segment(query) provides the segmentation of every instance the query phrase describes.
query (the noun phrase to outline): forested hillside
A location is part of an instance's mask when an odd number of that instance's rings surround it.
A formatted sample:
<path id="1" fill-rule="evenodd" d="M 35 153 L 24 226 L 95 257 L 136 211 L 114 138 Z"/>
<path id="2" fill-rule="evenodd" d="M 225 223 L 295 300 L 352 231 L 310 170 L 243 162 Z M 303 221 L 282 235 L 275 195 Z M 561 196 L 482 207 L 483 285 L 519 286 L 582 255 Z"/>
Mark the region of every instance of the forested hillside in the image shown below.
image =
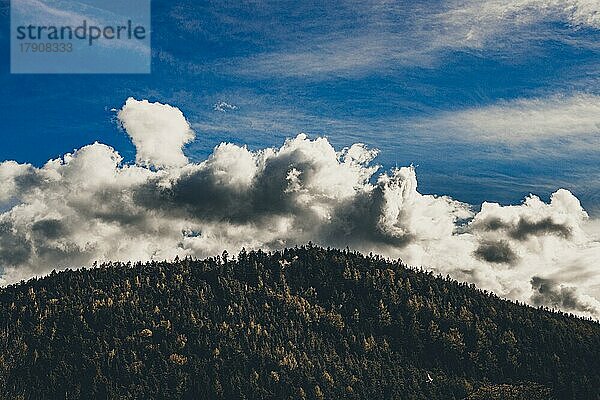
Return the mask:
<path id="1" fill-rule="evenodd" d="M 91 269 L 61 272 L 0 290 L 0 399 L 288 399 L 587 399 L 600 399 L 600 323 L 505 301 L 470 286 L 373 256 L 309 246 L 274 253 L 252 252 L 201 260 L 182 259 L 172 263 L 110 264 Z"/>

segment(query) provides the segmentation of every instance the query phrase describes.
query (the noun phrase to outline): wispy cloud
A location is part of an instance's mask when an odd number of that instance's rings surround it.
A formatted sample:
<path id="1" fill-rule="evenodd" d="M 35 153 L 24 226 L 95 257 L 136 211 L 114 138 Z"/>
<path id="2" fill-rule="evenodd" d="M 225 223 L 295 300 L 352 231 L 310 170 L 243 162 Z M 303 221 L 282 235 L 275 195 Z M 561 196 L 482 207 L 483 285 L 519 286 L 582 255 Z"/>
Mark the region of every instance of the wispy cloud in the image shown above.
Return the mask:
<path id="1" fill-rule="evenodd" d="M 232 66 L 236 73 L 254 76 L 269 76 L 322 78 L 334 74 L 350 75 L 361 74 L 375 69 L 385 70 L 391 65 L 430 65 L 439 60 L 443 51 L 462 50 L 489 50 L 497 52 L 505 50 L 512 54 L 514 43 L 531 44 L 548 39 L 561 40 L 572 46 L 588 46 L 589 42 L 574 40 L 568 36 L 581 28 L 600 29 L 600 3 L 593 0 L 490 0 L 483 2 L 476 0 L 464 0 L 428 6 L 413 4 L 410 8 L 383 2 L 379 7 L 369 7 L 370 18 L 350 28 L 322 32 L 311 35 L 309 40 L 293 43 L 286 42 L 282 48 L 234 61 Z M 563 30 L 543 24 L 552 22 L 563 23 Z"/>
<path id="2" fill-rule="evenodd" d="M 477 47 L 487 45 L 495 38 L 513 39 L 523 33 L 520 29 L 529 27 L 534 24 L 546 21 L 562 22 L 576 28 L 582 27 L 600 29 L 600 4 L 593 0 L 516 0 L 508 1 L 502 0 L 474 1 L 469 0 L 451 2 L 448 8 L 435 16 L 439 21 L 440 31 L 445 30 L 449 35 L 446 39 L 440 38 L 447 45 L 470 47 Z M 526 38 L 544 37 L 548 33 L 538 29 L 526 35 Z"/>
<path id="3" fill-rule="evenodd" d="M 600 96 L 591 94 L 577 93 L 569 95 L 557 95 L 545 98 L 519 99 L 508 101 L 503 101 L 490 105 L 449 112 L 444 112 L 429 119 L 419 121 L 414 124 L 414 128 L 426 131 L 433 131 L 452 135 L 464 140 L 470 140 L 519 144 L 524 144 L 547 139 L 583 139 L 582 145 L 589 145 L 589 140 L 597 143 L 600 139 Z"/>
<path id="4" fill-rule="evenodd" d="M 315 38 L 310 44 L 291 49 L 256 55 L 242 62 L 253 67 L 240 69 L 239 73 L 252 76 L 263 75 L 271 75 L 295 77 L 321 77 L 331 74 L 360 74 L 375 68 L 379 68 L 393 60 L 398 63 L 412 65 L 431 61 L 429 56 L 410 46 L 400 46 L 401 41 L 408 42 L 393 35 L 379 32 L 375 33 L 360 33 L 356 36 L 343 34 L 333 34 Z"/>
<path id="5" fill-rule="evenodd" d="M 218 101 L 218 102 L 214 104 L 213 109 L 215 111 L 221 112 L 225 112 L 234 110 L 238 109 L 236 105 L 230 104 L 224 101 Z"/>
<path id="6" fill-rule="evenodd" d="M 121 25 L 127 22 L 127 18 L 132 18 L 132 15 L 122 15 L 110 10 L 110 4 L 105 8 L 77 1 L 62 1 L 50 2 L 42 0 L 21 0 L 11 2 L 11 7 L 22 16 L 26 16 L 30 23 L 35 23 L 39 25 L 47 25 L 54 26 L 59 25 L 75 27 L 82 25 L 85 20 L 88 26 L 92 25 L 101 27 L 106 26 Z M 133 50 L 143 54 L 150 53 L 151 50 L 149 46 L 139 41 L 105 40 L 96 40 L 97 44 L 106 48 L 124 48 Z"/>
<path id="7" fill-rule="evenodd" d="M 43 1 L 37 0 L 21 0 L 19 1 L 12 2 L 11 6 L 20 13 L 26 14 L 35 20 L 47 22 L 52 20 L 58 22 L 75 26 L 82 23 L 85 18 L 90 23 L 97 25 L 98 21 L 91 20 L 89 15 L 85 15 L 76 11 L 50 5 Z M 57 4 L 63 5 L 61 2 Z"/>

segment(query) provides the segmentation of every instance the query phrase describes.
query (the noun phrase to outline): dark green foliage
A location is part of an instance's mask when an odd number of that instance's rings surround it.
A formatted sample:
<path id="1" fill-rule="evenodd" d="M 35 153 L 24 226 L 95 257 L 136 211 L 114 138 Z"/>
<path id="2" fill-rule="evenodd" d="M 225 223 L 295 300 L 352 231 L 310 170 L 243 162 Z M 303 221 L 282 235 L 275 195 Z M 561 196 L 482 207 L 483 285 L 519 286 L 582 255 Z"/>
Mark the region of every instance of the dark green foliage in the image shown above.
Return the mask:
<path id="1" fill-rule="evenodd" d="M 598 399 L 600 376 L 600 326 L 597 322 L 505 301 L 471 286 L 371 256 L 367 257 L 347 251 L 327 250 L 312 245 L 276 253 L 242 252 L 237 258 L 219 257 L 200 261 L 188 259 L 171 263 L 109 264 L 97 268 L 62 272 L 0 290 L 0 399 L 217 399 L 300 398 L 315 399 L 481 399 Z"/>
<path id="2" fill-rule="evenodd" d="M 540 385 L 530 383 L 525 385 L 510 385 L 506 384 L 498 385 L 485 385 L 479 388 L 469 395 L 468 400 L 545 400 L 551 398 L 551 390 Z"/>

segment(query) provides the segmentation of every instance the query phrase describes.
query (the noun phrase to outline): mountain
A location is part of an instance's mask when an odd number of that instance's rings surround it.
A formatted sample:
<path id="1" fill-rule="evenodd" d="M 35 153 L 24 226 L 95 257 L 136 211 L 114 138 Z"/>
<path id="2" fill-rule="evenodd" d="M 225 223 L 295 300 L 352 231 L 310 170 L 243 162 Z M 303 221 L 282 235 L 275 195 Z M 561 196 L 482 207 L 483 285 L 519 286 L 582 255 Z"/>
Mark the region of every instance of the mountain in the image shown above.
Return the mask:
<path id="1" fill-rule="evenodd" d="M 190 259 L 132 264 L 108 263 L 91 269 L 69 270 L 0 289 L 0 399 L 342 399 L 600 399 L 600 325 L 595 321 L 503 300 L 478 288 L 376 256 L 309 245 L 273 253 L 243 251 L 235 258 L 224 255 L 203 260 Z"/>

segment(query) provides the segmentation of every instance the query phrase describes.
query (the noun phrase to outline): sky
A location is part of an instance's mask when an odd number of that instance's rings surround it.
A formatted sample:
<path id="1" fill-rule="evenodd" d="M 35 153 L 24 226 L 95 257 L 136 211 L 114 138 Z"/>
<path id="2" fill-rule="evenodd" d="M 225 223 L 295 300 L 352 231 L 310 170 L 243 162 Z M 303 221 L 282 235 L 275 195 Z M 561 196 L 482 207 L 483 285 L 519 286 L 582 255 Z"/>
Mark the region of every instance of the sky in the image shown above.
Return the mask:
<path id="1" fill-rule="evenodd" d="M 506 297 L 596 316 L 600 315 L 600 285 L 595 258 L 599 253 L 596 219 L 600 214 L 600 6 L 596 0 L 380 1 L 152 1 L 152 74 L 9 74 L 9 2 L 0 1 L 0 108 L 2 112 L 0 159 L 17 161 L 0 164 L 3 192 L 0 197 L 0 265 L 5 283 L 46 272 L 33 267 L 36 262 L 67 262 L 82 264 L 113 254 L 144 259 L 190 254 L 202 256 L 217 252 L 218 246 L 276 248 L 318 238 L 323 244 L 347 245 L 400 257 L 488 288 Z M 89 208 L 104 206 L 86 197 L 65 211 L 56 196 L 73 196 L 79 181 L 69 173 L 92 175 L 93 191 L 108 192 L 118 186 L 129 195 L 105 214 L 90 217 Z M 162 242 L 145 237 L 142 250 L 131 251 L 139 242 L 122 247 L 105 239 L 112 234 L 161 234 L 173 241 L 173 252 L 154 247 Z M 253 202 L 245 211 L 220 208 L 204 197 L 191 205 L 188 192 L 193 187 L 222 199 Z M 102 232 L 81 242 L 82 231 L 65 232 L 57 221 L 75 223 L 103 220 Z M 159 192 L 167 187 L 175 191 L 165 201 L 185 211 L 175 217 L 162 210 L 148 188 Z M 299 218 L 331 221 L 326 229 L 289 227 Z M 224 231 L 217 230 L 199 204 L 236 226 Z M 87 169 L 86 162 L 103 164 L 114 182 Z M 127 204 L 140 219 L 128 221 L 114 210 Z M 184 177 L 197 176 L 211 175 L 190 181 L 180 198 L 174 195 Z M 166 218 L 182 218 L 175 232 L 165 233 Z M 350 220 L 363 221 L 367 234 L 356 235 Z M 289 186 L 269 186 L 268 172 Z M 355 214 L 366 206 L 380 211 L 378 215 Z M 298 195 L 279 204 L 270 195 Z M 29 243 L 15 259 L 15 246 L 21 240 Z M 154 211 L 152 224 L 137 208 Z M 316 182 L 320 179 L 340 192 L 332 193 Z M 156 127 L 139 123 L 156 115 Z M 557 265 L 557 251 L 569 256 Z M 255 193 L 257 187 L 269 193 L 263 198 Z M 203 231 L 214 235 L 201 244 Z M 271 232 L 255 232 L 269 226 L 277 226 Z M 159 155 L 155 145 L 168 143 Z M 237 153 L 238 167 L 228 160 Z M 307 157 L 303 148 L 318 153 Z M 222 180 L 226 191 L 215 189 Z"/>
<path id="2" fill-rule="evenodd" d="M 282 145 L 284 139 L 301 132 L 328 137 L 336 146 L 344 147 L 359 141 L 382 150 L 378 161 L 386 166 L 417 164 L 421 189 L 429 193 L 443 193 L 473 204 L 488 200 L 514 204 L 530 192 L 546 197 L 559 186 L 572 190 L 590 212 L 597 213 L 600 201 L 599 162 L 600 110 L 599 46 L 600 26 L 597 2 L 590 0 L 493 0 L 480 5 L 480 1 L 412 2 L 406 5 L 388 1 L 313 2 L 309 1 L 218 1 L 212 2 L 152 1 L 152 73 L 148 75 L 10 75 L 7 56 L 9 14 L 8 1 L 2 1 L 0 43 L 5 55 L 0 66 L 0 102 L 4 125 L 0 159 L 39 164 L 97 140 L 115 147 L 130 161 L 135 153 L 129 138 L 118 129 L 112 109 L 118 109 L 129 96 L 177 105 L 191 122 L 198 138 L 185 149 L 192 160 L 201 160 L 222 140 L 248 145 L 254 148 Z M 214 107 L 222 101 L 234 107 Z"/>

